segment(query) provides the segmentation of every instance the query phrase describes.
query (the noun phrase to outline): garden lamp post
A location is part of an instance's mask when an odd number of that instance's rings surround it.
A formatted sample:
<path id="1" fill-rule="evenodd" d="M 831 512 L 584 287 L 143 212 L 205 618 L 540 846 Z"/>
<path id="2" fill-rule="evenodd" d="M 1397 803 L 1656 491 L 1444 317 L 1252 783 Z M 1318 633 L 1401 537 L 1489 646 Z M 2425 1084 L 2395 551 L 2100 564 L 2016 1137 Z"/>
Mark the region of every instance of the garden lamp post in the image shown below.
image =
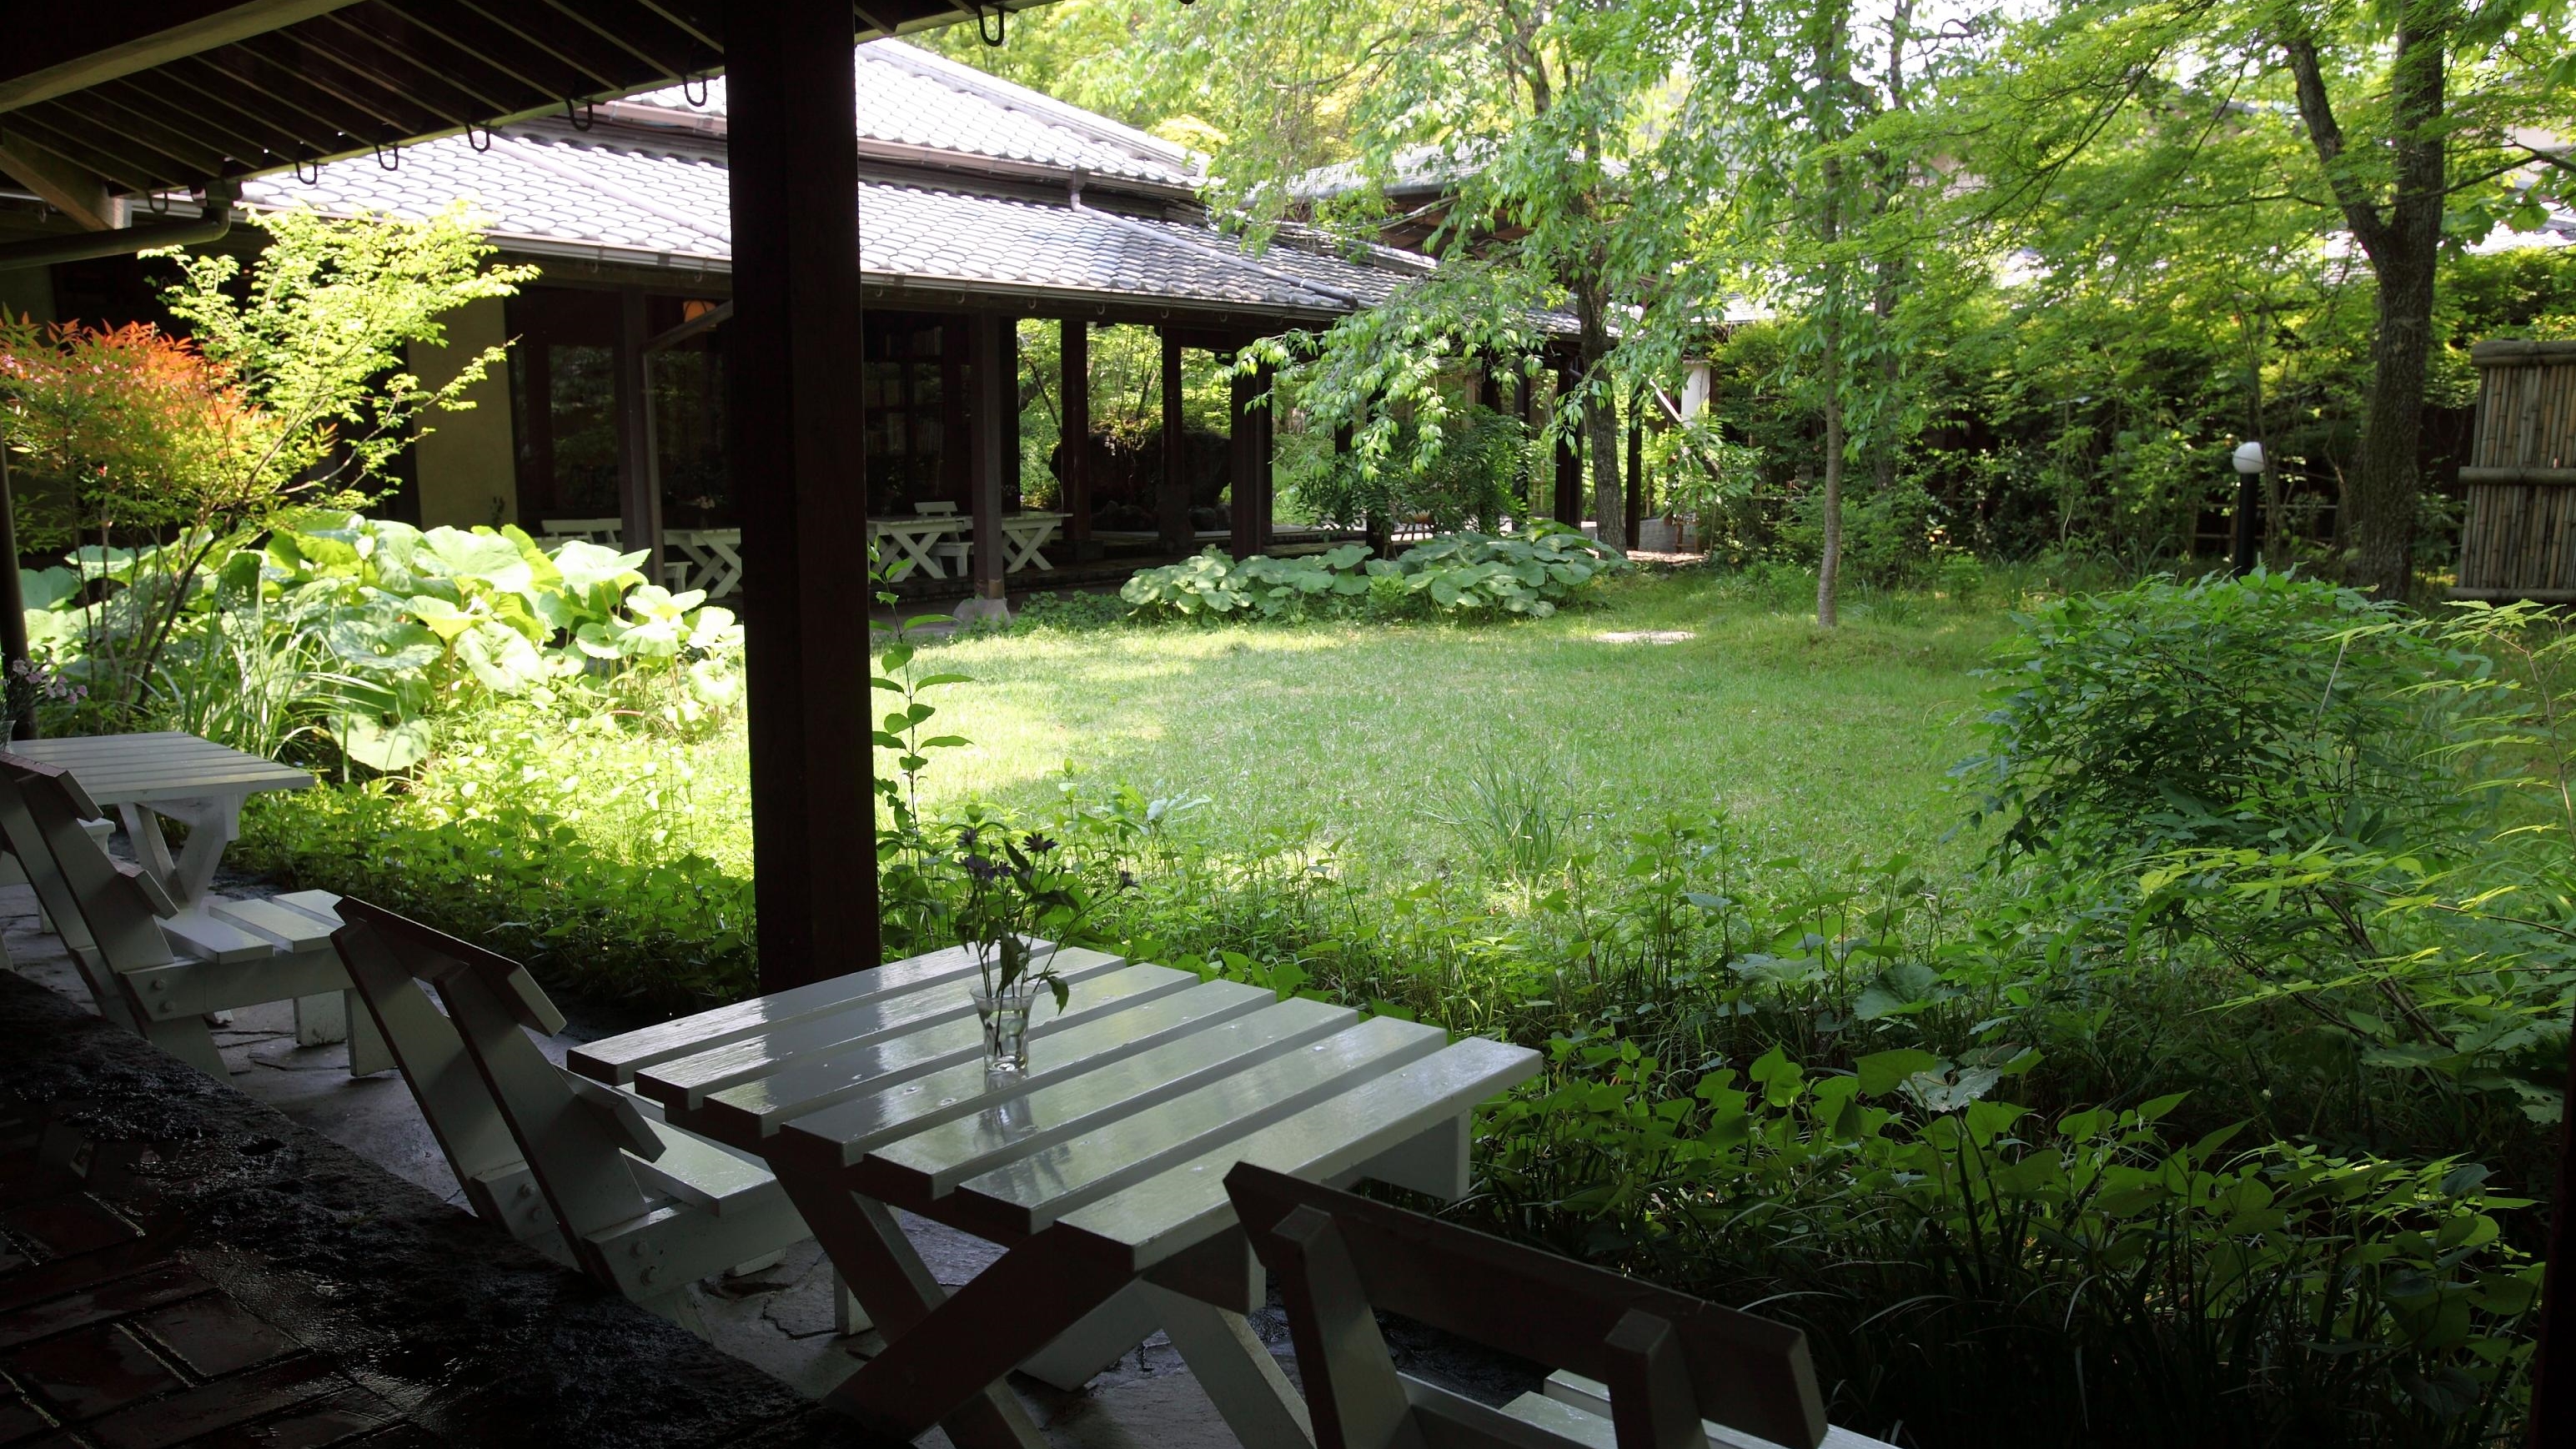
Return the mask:
<path id="1" fill-rule="evenodd" d="M 2248 440 L 2233 451 L 2232 464 L 2240 478 L 2233 518 L 2232 572 L 2240 576 L 2251 572 L 2256 562 L 2258 539 L 2257 518 L 2260 478 L 2266 466 L 2265 450 L 2260 442 Z"/>

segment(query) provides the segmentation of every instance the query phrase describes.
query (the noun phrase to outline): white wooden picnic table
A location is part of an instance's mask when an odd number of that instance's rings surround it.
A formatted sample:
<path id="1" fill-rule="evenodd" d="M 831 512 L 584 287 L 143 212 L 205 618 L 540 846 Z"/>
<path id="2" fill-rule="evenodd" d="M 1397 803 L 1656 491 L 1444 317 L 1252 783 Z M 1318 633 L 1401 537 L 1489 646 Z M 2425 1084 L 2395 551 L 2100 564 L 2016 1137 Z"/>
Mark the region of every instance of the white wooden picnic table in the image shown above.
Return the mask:
<path id="1" fill-rule="evenodd" d="M 1055 539 L 1062 523 L 1069 515 L 1059 512 L 1025 511 L 1002 516 L 1000 523 L 1005 545 L 1005 572 L 1010 573 L 1032 568 L 1044 569 L 1053 567 L 1041 550 Z"/>
<path id="2" fill-rule="evenodd" d="M 313 774 L 180 731 L 20 740 L 7 746 L 7 753 L 69 771 L 96 804 L 117 809 L 124 820 L 139 863 L 151 872 L 184 911 L 205 896 L 225 848 L 238 837 L 241 805 L 252 794 L 273 790 L 310 788 L 317 783 Z M 159 824 L 166 817 L 188 826 L 188 837 L 174 857 Z"/>
<path id="3" fill-rule="evenodd" d="M 710 599 L 727 598 L 739 593 L 744 567 L 740 556 L 741 530 L 735 529 L 673 530 L 665 530 L 664 539 L 686 560 L 679 569 L 678 588 L 702 590 Z"/>
<path id="4" fill-rule="evenodd" d="M 954 536 L 963 537 L 971 527 L 971 520 L 963 515 L 949 513 L 909 516 L 887 516 L 869 520 L 869 529 L 877 541 L 882 561 L 889 568 L 908 560 L 922 576 L 933 578 L 948 577 L 937 555 L 938 545 Z"/>
<path id="5" fill-rule="evenodd" d="M 910 1439 L 941 1423 L 959 1449 L 1034 1449 L 1045 1441 L 1002 1379 L 1015 1368 L 1074 1387 L 1161 1326 L 1248 1449 L 1312 1449 L 1305 1407 L 1243 1317 L 1262 1302 L 1261 1272 L 1235 1219 L 1223 1177 L 1240 1160 L 1328 1183 L 1368 1177 L 1452 1199 L 1466 1191 L 1470 1116 L 1478 1103 L 1540 1071 L 1536 1052 L 1348 1009 L 1069 947 L 1056 958 L 1072 990 L 1062 1013 L 1042 1002 L 1026 1074 L 988 1079 L 969 992 L 973 959 L 953 948 L 575 1047 L 569 1070 L 658 1100 L 672 1123 L 766 1159 L 889 1346 L 836 1390 L 830 1402 L 874 1431 Z M 1008 1246 L 1002 1257 L 954 1295 L 944 1294 L 896 1224 L 895 1207 Z"/>

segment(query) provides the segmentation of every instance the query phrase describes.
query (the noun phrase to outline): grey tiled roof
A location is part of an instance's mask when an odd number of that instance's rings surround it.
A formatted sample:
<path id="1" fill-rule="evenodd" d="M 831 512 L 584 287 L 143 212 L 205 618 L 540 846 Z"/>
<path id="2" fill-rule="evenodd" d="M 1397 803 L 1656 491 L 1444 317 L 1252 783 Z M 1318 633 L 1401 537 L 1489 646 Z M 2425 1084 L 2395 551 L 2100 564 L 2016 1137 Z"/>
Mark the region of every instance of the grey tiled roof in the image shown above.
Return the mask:
<path id="1" fill-rule="evenodd" d="M 857 132 L 861 137 L 1185 187 L 1195 186 L 1204 177 L 1186 148 L 902 42 L 885 39 L 856 48 Z M 726 81 L 720 76 L 697 87 L 667 88 L 630 97 L 629 103 L 685 112 L 723 115 L 727 99 Z M 691 105 L 690 93 L 703 97 L 703 105 Z"/>
<path id="2" fill-rule="evenodd" d="M 925 186 L 866 184 L 860 188 L 861 264 L 867 277 L 909 284 L 955 284 L 1180 303 L 1309 318 L 1348 309 L 1327 292 L 1285 281 L 1277 272 L 1374 301 L 1400 276 L 1313 255 L 1247 260 L 1233 241 L 1209 227 L 1115 219 L 1097 212 Z M 387 171 L 370 158 L 325 165 L 310 188 L 286 177 L 265 177 L 246 186 L 245 201 L 266 208 L 306 205 L 341 214 L 367 210 L 419 216 L 464 197 L 487 217 L 494 238 L 507 249 L 540 255 L 571 248 L 621 253 L 620 261 L 720 268 L 730 264 L 731 243 L 727 170 L 720 162 L 524 130 L 501 133 L 480 153 L 460 136 L 405 148 L 399 170 Z"/>

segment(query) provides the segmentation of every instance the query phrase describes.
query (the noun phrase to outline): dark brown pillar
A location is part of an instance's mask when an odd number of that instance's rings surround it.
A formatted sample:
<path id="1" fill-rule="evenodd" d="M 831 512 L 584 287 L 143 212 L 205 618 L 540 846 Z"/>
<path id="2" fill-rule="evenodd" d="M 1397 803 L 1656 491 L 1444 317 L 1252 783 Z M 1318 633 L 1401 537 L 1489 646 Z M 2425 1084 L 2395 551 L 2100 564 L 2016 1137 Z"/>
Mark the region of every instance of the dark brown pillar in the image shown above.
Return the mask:
<path id="1" fill-rule="evenodd" d="M 1631 390 L 1626 449 L 1625 540 L 1630 549 L 1636 549 L 1647 502 L 1643 467 L 1644 409 L 1645 397 L 1642 390 Z"/>
<path id="2" fill-rule="evenodd" d="M 1000 521 L 1011 500 L 1006 501 L 1009 465 L 1015 456 L 1016 413 L 1015 332 L 1013 318 L 980 314 L 969 321 L 972 349 L 973 389 L 971 435 L 970 507 L 973 530 L 971 548 L 971 594 L 978 599 L 1003 599 L 1005 592 L 1005 553 Z"/>
<path id="3" fill-rule="evenodd" d="M 868 636 L 849 616 L 865 539 L 865 498 L 858 390 L 861 316 L 858 264 L 857 157 L 848 135 L 854 107 L 853 14 L 846 0 L 777 0 L 728 12 L 725 57 L 735 93 L 729 119 L 734 301 L 728 441 L 743 533 L 748 721 L 761 987 L 771 991 L 876 965 L 882 957 L 873 854 Z"/>
<path id="4" fill-rule="evenodd" d="M 1238 372 L 1230 379 L 1229 398 L 1230 551 L 1237 560 L 1260 553 L 1263 547 L 1263 499 L 1260 485 L 1259 424 L 1252 404 L 1260 388 L 1255 375 Z"/>
<path id="5" fill-rule="evenodd" d="M 1064 530 L 1070 557 L 1076 561 L 1096 557 L 1092 526 L 1088 344 L 1089 322 L 1069 317 L 1061 323 L 1060 438 L 1059 467 L 1062 484 L 1062 510 L 1067 514 Z"/>
<path id="6" fill-rule="evenodd" d="M 1270 392 L 1278 381 L 1278 372 L 1263 362 L 1262 370 L 1252 374 L 1252 391 L 1259 395 L 1263 405 L 1251 416 L 1258 428 L 1251 442 L 1259 452 L 1252 468 L 1252 483 L 1263 491 L 1259 509 L 1253 516 L 1261 529 L 1254 538 L 1264 553 L 1270 550 L 1270 519 L 1278 510 L 1274 487 L 1278 485 L 1278 401 Z"/>
<path id="7" fill-rule="evenodd" d="M 1194 530 L 1190 512 L 1192 498 L 1183 400 L 1180 344 L 1166 330 L 1162 335 L 1161 374 L 1164 470 L 1158 495 L 1158 532 L 1166 552 L 1191 553 Z"/>
<path id="8" fill-rule="evenodd" d="M 1553 496 L 1553 516 L 1558 523 L 1579 527 L 1584 515 L 1582 431 L 1579 421 L 1565 422 L 1557 442 Z M 1569 366 L 1558 370 L 1558 396 L 1560 400 L 1572 394 L 1577 382 L 1575 370 Z"/>
<path id="9" fill-rule="evenodd" d="M 650 583 L 664 583 L 660 567 L 662 535 L 660 490 L 653 456 L 654 446 L 644 344 L 647 340 L 646 295 L 637 287 L 620 288 L 620 321 L 613 380 L 619 452 L 619 489 L 622 539 L 625 549 L 648 554 L 642 570 Z"/>

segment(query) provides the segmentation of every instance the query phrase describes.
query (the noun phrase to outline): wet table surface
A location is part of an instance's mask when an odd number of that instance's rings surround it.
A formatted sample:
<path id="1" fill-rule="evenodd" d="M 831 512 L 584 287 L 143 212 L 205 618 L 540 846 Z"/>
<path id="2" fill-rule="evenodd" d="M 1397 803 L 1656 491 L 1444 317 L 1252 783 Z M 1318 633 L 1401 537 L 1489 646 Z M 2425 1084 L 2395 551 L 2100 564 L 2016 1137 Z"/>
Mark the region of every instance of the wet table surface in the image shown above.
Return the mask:
<path id="1" fill-rule="evenodd" d="M 1222 1181 L 1237 1161 L 1337 1184 L 1368 1177 L 1451 1199 L 1466 1191 L 1470 1115 L 1477 1104 L 1539 1072 L 1537 1053 L 1348 1008 L 1070 947 L 1054 958 L 1071 991 L 1062 1011 L 1041 995 L 1025 1074 L 987 1075 L 974 1005 L 975 961 L 964 949 L 940 951 L 590 1043 L 570 1053 L 570 1070 L 659 1100 L 674 1123 L 767 1159 L 890 1346 L 835 1394 L 834 1404 L 876 1430 L 909 1438 L 940 1422 L 962 1449 L 1035 1445 L 1038 1434 L 1000 1380 L 1014 1368 L 1075 1383 L 1158 1327 L 1170 1334 L 1248 1449 L 1291 1449 L 1310 1442 L 1301 1403 L 1242 1320 L 1262 1290 Z M 1010 1247 L 975 1283 L 944 1299 L 895 1228 L 890 1204 Z"/>

